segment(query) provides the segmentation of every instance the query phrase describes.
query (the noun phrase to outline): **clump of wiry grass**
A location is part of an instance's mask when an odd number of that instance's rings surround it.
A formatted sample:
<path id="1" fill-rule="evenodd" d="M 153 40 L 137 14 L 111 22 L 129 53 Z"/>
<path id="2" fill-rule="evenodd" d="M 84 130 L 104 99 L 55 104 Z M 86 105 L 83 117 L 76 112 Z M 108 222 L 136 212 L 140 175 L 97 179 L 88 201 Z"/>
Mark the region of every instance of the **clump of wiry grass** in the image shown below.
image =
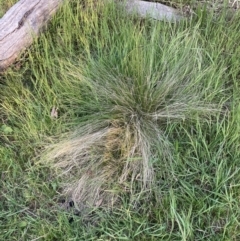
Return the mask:
<path id="1" fill-rule="evenodd" d="M 60 169 L 66 181 L 64 185 L 65 192 L 73 198 L 78 205 L 91 205 L 110 204 L 115 202 L 118 193 L 122 191 L 141 192 L 153 190 L 157 182 L 156 178 L 155 163 L 171 163 L 174 158 L 174 153 L 171 142 L 173 135 L 169 136 L 169 130 L 173 124 L 205 120 L 215 113 L 219 111 L 222 103 L 221 94 L 221 88 L 223 84 L 219 79 L 224 72 L 224 68 L 217 68 L 211 61 L 209 54 L 204 52 L 200 47 L 201 40 L 196 30 L 171 34 L 171 25 L 162 25 L 152 21 L 149 26 L 144 27 L 136 24 L 134 19 L 129 19 L 129 22 L 115 16 L 115 24 L 109 20 L 109 15 L 105 13 L 91 31 L 91 36 L 88 35 L 90 24 L 86 26 L 87 31 L 83 33 L 82 39 L 87 40 L 87 57 L 61 63 L 63 70 L 62 81 L 67 81 L 81 90 L 82 94 L 79 101 L 79 106 L 73 110 L 79 117 L 79 125 L 76 131 L 69 133 L 69 138 L 48 148 L 43 157 L 43 161 L 50 161 L 56 169 Z M 209 80 L 213 81 L 216 78 L 215 85 L 209 86 Z M 220 101 L 210 105 L 210 101 Z M 91 45 L 92 52 L 88 52 Z"/>
<path id="2" fill-rule="evenodd" d="M 62 170 L 61 172 L 65 175 L 65 192 L 69 195 L 79 204 L 96 205 L 100 203 L 109 204 L 116 200 L 116 195 L 121 191 L 127 191 L 134 192 L 136 185 L 139 192 L 153 190 L 157 183 L 154 167 L 153 160 L 164 163 L 170 163 L 174 158 L 174 153 L 167 132 L 170 124 L 204 119 L 219 111 L 217 105 L 210 104 L 208 99 L 212 99 L 216 93 L 205 91 L 204 86 L 204 80 L 212 70 L 206 66 L 202 68 L 202 59 L 197 57 L 200 53 L 198 49 L 193 47 L 194 41 L 186 49 L 188 39 L 182 35 L 174 38 L 167 48 L 163 48 L 157 44 L 156 28 L 151 34 L 150 43 L 145 42 L 147 37 L 140 33 L 134 35 L 138 41 L 131 43 L 131 51 L 122 63 L 114 66 L 111 61 L 112 56 L 80 60 L 73 63 L 64 63 L 66 73 L 64 77 L 68 81 L 82 89 L 83 96 L 79 106 L 74 110 L 79 117 L 80 124 L 75 132 L 69 134 L 69 138 L 55 145 L 48 150 L 44 159 L 53 161 L 55 167 Z M 123 43 L 123 50 L 130 43 L 131 39 Z"/>
<path id="3" fill-rule="evenodd" d="M 156 182 L 153 159 L 167 163 L 172 162 L 174 155 L 167 134 L 167 127 L 172 124 L 207 117 L 216 111 L 216 106 L 208 104 L 204 100 L 204 91 L 191 75 L 191 71 L 186 73 L 185 65 L 171 70 L 164 76 L 162 72 L 150 75 L 146 67 L 146 73 L 142 79 L 122 75 L 105 64 L 94 63 L 88 71 L 81 66 L 69 66 L 69 79 L 74 79 L 79 81 L 87 87 L 82 89 L 87 91 L 88 95 L 84 101 L 80 112 L 85 113 L 82 118 L 82 123 L 74 133 L 70 134 L 71 138 L 56 145 L 47 155 L 47 160 L 55 160 L 54 166 L 62 169 L 67 182 L 65 191 L 78 203 L 88 203 L 93 205 L 103 200 L 109 202 L 115 200 L 114 195 L 121 189 L 133 191 L 133 183 L 138 183 L 141 191 L 151 190 Z M 186 59 L 188 66 L 193 64 Z M 132 64 L 130 60 L 127 64 Z"/>

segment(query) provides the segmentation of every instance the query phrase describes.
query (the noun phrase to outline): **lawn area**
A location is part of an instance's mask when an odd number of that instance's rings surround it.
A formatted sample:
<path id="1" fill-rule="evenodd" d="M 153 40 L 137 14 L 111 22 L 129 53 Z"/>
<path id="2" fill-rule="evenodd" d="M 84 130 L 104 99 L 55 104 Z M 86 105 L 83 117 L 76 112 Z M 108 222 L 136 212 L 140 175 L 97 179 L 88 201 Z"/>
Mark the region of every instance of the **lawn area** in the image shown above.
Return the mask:
<path id="1" fill-rule="evenodd" d="M 47 29 L 21 57 L 18 61 L 0 76 L 0 240 L 13 241 L 91 241 L 130 240 L 157 241 L 161 240 L 178 241 L 240 241 L 240 30 L 240 14 L 237 10 L 229 17 L 229 9 L 194 7 L 194 16 L 180 22 L 172 23 L 150 19 L 140 19 L 136 16 L 127 15 L 123 9 L 115 4 L 92 1 L 73 0 L 65 3 L 49 24 Z M 0 17 L 16 1 L 0 1 Z M 190 1 L 168 1 L 168 5 L 177 6 L 194 3 Z"/>

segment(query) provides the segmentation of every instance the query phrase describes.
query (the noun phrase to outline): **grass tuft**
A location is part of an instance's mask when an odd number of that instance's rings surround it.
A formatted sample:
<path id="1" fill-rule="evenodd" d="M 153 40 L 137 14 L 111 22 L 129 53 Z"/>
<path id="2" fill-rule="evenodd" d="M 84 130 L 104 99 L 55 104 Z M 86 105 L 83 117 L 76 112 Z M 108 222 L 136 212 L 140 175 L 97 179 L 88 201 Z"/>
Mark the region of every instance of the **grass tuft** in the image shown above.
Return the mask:
<path id="1" fill-rule="evenodd" d="M 154 159 L 167 164 L 172 162 L 175 154 L 172 141 L 173 133 L 169 133 L 169 126 L 181 123 L 190 123 L 196 121 L 205 122 L 222 111 L 221 90 L 217 85 L 214 92 L 204 86 L 207 77 L 215 72 L 215 65 L 209 66 L 209 55 L 199 48 L 198 33 L 194 29 L 190 40 L 189 33 L 182 32 L 172 36 L 166 30 L 171 30 L 171 26 L 150 22 L 151 28 L 136 26 L 133 19 L 129 18 L 129 22 L 120 22 L 113 30 L 111 23 L 109 25 L 109 9 L 105 10 L 98 27 L 92 38 L 96 47 L 92 49 L 98 53 L 97 57 L 89 56 L 62 63 L 67 72 L 65 81 L 76 84 L 76 88 L 80 88 L 82 93 L 89 93 L 83 96 L 75 112 L 82 114 L 79 118 L 80 125 L 75 132 L 69 134 L 70 138 L 53 146 L 43 159 L 54 163 L 53 166 L 61 169 L 65 179 L 65 190 L 67 194 L 73 197 L 76 203 L 94 205 L 100 200 L 109 204 L 120 191 L 128 190 L 132 193 L 153 190 L 157 183 Z M 117 22 L 121 19 L 121 14 L 114 13 L 112 21 Z M 106 37 L 106 42 L 102 45 L 100 36 L 107 36 L 111 28 L 111 37 Z M 219 74 L 213 77 L 218 79 Z M 160 37 L 158 33 L 162 33 Z"/>

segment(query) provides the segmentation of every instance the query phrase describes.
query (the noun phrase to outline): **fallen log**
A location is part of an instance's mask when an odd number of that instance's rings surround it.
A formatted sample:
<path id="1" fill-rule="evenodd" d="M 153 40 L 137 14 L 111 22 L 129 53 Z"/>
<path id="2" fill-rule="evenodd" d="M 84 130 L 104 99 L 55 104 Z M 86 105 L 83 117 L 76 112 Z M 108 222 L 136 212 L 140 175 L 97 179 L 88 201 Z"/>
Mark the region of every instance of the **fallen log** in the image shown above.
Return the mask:
<path id="1" fill-rule="evenodd" d="M 0 71 L 5 69 L 12 64 L 22 51 L 31 45 L 35 37 L 38 36 L 42 29 L 57 10 L 63 1 L 61 0 L 21 0 L 10 8 L 6 14 L 0 19 Z"/>
<path id="2" fill-rule="evenodd" d="M 177 10 L 173 8 L 160 3 L 142 1 L 138 0 L 130 0 L 125 2 L 125 6 L 126 10 L 129 14 L 133 14 L 135 13 L 139 15 L 139 16 L 143 18 L 148 17 L 158 20 L 163 20 L 167 21 L 172 22 L 178 21 L 184 19 L 183 15 Z"/>

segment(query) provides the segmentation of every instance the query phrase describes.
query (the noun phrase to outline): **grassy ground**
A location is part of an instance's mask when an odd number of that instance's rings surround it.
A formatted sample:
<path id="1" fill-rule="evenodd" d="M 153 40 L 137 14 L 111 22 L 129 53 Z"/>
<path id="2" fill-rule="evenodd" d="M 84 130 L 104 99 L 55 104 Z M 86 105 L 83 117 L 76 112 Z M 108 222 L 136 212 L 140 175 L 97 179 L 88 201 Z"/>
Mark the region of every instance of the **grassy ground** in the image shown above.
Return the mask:
<path id="1" fill-rule="evenodd" d="M 195 17 L 185 22 L 173 24 L 129 17 L 113 5 L 104 6 L 87 2 L 71 1 L 53 19 L 48 29 L 12 68 L 0 76 L 0 158 L 1 162 L 0 197 L 0 240 L 63 240 L 235 240 L 239 240 L 240 200 L 239 177 L 240 161 L 240 84 L 240 53 L 239 40 L 240 16 L 236 14 L 230 21 L 224 11 L 217 16 L 197 8 Z"/>

